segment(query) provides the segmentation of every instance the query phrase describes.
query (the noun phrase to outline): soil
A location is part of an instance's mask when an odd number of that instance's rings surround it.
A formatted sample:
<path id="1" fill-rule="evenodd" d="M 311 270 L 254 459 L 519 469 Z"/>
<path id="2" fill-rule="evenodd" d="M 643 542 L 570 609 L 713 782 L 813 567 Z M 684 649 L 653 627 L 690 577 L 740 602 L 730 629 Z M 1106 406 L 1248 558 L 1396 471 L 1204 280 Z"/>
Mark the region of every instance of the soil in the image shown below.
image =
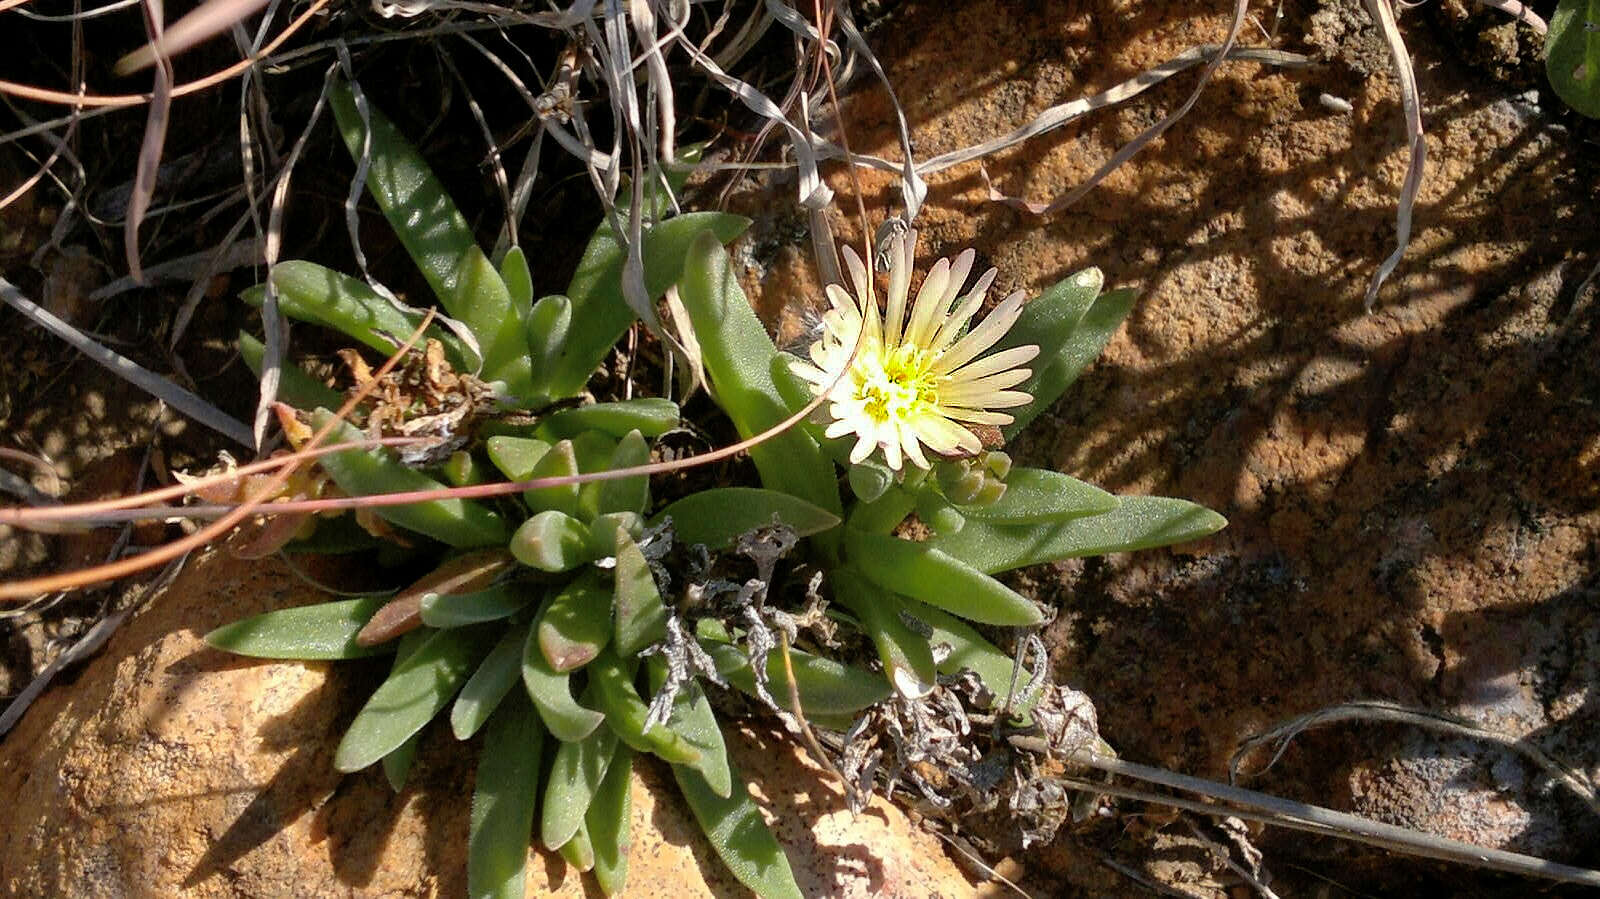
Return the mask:
<path id="1" fill-rule="evenodd" d="M 1043 219 L 991 200 L 989 190 L 1046 202 L 1083 181 L 1127 141 L 1185 101 L 1198 69 L 1020 146 L 934 176 L 918 225 L 925 261 L 972 246 L 1000 272 L 994 294 L 1042 288 L 1089 264 L 1143 296 L 1101 360 L 1011 450 L 1023 463 L 1055 467 L 1116 492 L 1176 495 L 1212 506 L 1231 520 L 1221 535 L 1182 548 L 1063 564 L 1027 575 L 1029 588 L 1059 608 L 1047 635 L 1056 677 L 1095 699 L 1103 736 L 1131 760 L 1223 780 L 1242 741 L 1295 716 L 1356 700 L 1379 700 L 1460 717 L 1547 753 L 1589 778 L 1600 774 L 1600 621 L 1600 372 L 1595 365 L 1598 286 L 1579 287 L 1600 262 L 1600 129 L 1563 109 L 1543 85 L 1535 38 L 1491 9 L 1456 1 L 1404 11 L 1401 24 L 1420 82 L 1429 156 L 1409 249 L 1369 314 L 1361 303 L 1370 275 L 1394 246 L 1394 213 L 1406 162 L 1400 101 L 1388 60 L 1357 1 L 1284 3 L 1273 46 L 1315 57 L 1314 67 L 1291 71 L 1242 62 L 1223 65 L 1187 117 L 1066 211 Z M 1098 92 L 1227 31 L 1224 12 L 1091 0 L 1030 2 L 892 4 L 868 32 L 909 119 L 919 159 L 989 139 L 1068 99 Z M 1599 868 L 1600 820 L 1521 759 L 1489 745 L 1393 724 L 1341 723 L 1301 734 L 1268 772 L 1252 754 L 1245 786 L 1455 837 Z M 48 338 L 34 332 L 0 360 L 0 444 L 50 455 L 61 483 L 36 479 L 39 488 L 80 496 L 132 486 L 151 441 L 171 457 L 204 460 L 220 447 Z M 1124 802 L 1113 819 L 1064 836 L 1003 869 L 1039 895 L 1113 895 L 1164 885 L 1190 895 L 1220 895 L 1239 884 L 1172 813 Z M 1530 882 L 1269 829 L 1250 832 L 1280 893 L 1525 895 Z M 747 279 L 754 301 L 778 322 L 818 295 L 791 185 L 746 186 L 733 205 L 755 215 Z M 1 694 L 13 693 L 108 604 L 101 594 L 29 619 L 0 622 L 8 640 Z M 211 301 L 177 353 L 211 398 L 241 416 L 253 399 L 224 349 L 242 314 Z M 154 334 L 182 288 L 80 313 L 79 323 L 123 338 L 119 348 L 160 371 L 173 370 Z M 27 257 L 48 232 L 51 210 L 30 202 L 5 209 L 5 273 L 31 293 L 104 276 L 32 267 Z M 853 149 L 892 158 L 898 155 L 888 97 L 867 79 L 849 86 L 841 115 Z M 8 577 L 104 552 L 59 538 L 0 534 L 0 570 Z M 897 208 L 899 192 L 882 172 L 860 174 L 873 222 Z M 111 244 L 84 242 L 99 271 L 122 266 Z M 841 210 L 853 210 L 851 179 L 831 171 Z M 573 240 L 567 232 L 535 238 L 551 257 Z M 336 209 L 341 187 L 325 185 L 312 209 Z M 832 218 L 840 239 L 861 240 L 848 214 Z M 1322 104 L 1323 93 L 1349 101 L 1348 113 Z M 1242 41 L 1265 41 L 1252 23 Z"/>
<path id="2" fill-rule="evenodd" d="M 1126 757 L 1225 781 L 1229 758 L 1246 738 L 1303 713 L 1362 699 L 1451 714 L 1545 751 L 1588 776 L 1600 772 L 1595 600 L 1600 597 L 1600 371 L 1595 368 L 1596 287 L 1578 288 L 1600 261 L 1596 129 L 1539 92 L 1534 46 L 1487 9 L 1410 10 L 1401 22 L 1421 83 L 1429 156 L 1409 250 L 1369 315 L 1361 303 L 1371 273 L 1391 250 L 1405 139 L 1391 66 L 1358 4 L 1285 4 L 1278 45 L 1320 60 L 1297 72 L 1238 62 L 1223 66 L 1189 115 L 1068 210 L 1044 219 L 990 201 L 984 177 L 1001 193 L 1046 203 L 1084 180 L 1123 144 L 1185 100 L 1195 71 L 1019 147 L 934 175 L 919 226 L 925 262 L 970 246 L 1000 273 L 993 296 L 1019 287 L 1035 292 L 1089 264 L 1143 295 L 1123 331 L 1056 409 L 1009 448 L 1023 462 L 1054 467 L 1117 492 L 1183 496 L 1224 512 L 1231 525 L 1215 538 L 1176 549 L 1062 564 L 1032 582 L 1060 611 L 1047 633 L 1057 677 L 1096 699 L 1103 733 Z M 1101 91 L 1193 45 L 1223 38 L 1223 15 L 1104 3 L 905 4 L 875 32 L 921 159 L 1004 134 L 1056 103 Z M 1272 769 L 1244 785 L 1421 829 L 1593 866 L 1597 817 L 1521 761 L 1483 742 L 1444 739 L 1401 725 L 1345 723 L 1299 736 Z M 1417 889 L 1519 894 L 1525 883 L 1271 830 L 1257 837 L 1288 893 L 1326 887 L 1385 895 Z M 1223 884 L 1173 825 L 1154 841 L 1090 832 L 1030 858 L 1044 891 L 1105 886 L 1084 876 L 1102 852 L 1186 892 Z M 854 150 L 898 159 L 891 106 L 877 85 L 858 85 L 843 114 Z M 766 310 L 817 294 L 802 246 L 776 253 L 749 280 Z M 862 172 L 869 215 L 899 209 L 899 191 L 882 172 Z M 860 244 L 851 216 L 836 217 L 835 232 Z M 1318 102 L 1324 92 L 1350 101 L 1342 115 Z M 775 190 L 744 208 L 771 209 L 785 197 Z M 849 179 L 830 179 L 849 211 Z"/>

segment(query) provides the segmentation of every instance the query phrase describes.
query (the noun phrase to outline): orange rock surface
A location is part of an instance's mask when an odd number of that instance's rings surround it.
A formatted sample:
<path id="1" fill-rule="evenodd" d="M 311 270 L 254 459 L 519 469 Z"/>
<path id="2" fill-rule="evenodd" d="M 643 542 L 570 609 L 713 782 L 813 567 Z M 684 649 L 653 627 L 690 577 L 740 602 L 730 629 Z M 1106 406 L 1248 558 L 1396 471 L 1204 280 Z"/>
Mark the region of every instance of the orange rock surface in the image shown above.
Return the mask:
<path id="1" fill-rule="evenodd" d="M 127 623 L 76 678 L 48 690 L 0 746 L 0 793 L 9 799 L 0 833 L 0 895 L 143 897 L 456 896 L 465 895 L 467 826 L 477 742 L 457 743 L 444 726 L 429 730 L 406 788 L 397 795 L 375 769 L 343 777 L 332 768 L 333 749 L 365 695 L 383 675 L 387 663 L 279 663 L 240 658 L 207 647 L 199 635 L 240 617 L 326 598 L 276 561 L 243 562 L 216 553 L 191 563 L 180 577 Z M 769 732 L 744 728 L 729 732 L 729 751 L 784 844 L 799 883 L 809 896 L 968 896 L 973 888 L 934 838 L 880 799 L 858 817 L 850 814 L 836 785 L 798 754 L 792 741 Z M 749 895 L 720 864 L 680 801 L 670 771 L 643 761 L 635 769 L 627 897 L 721 897 Z M 551 853 L 531 852 L 527 896 L 598 896 L 597 887 Z"/>

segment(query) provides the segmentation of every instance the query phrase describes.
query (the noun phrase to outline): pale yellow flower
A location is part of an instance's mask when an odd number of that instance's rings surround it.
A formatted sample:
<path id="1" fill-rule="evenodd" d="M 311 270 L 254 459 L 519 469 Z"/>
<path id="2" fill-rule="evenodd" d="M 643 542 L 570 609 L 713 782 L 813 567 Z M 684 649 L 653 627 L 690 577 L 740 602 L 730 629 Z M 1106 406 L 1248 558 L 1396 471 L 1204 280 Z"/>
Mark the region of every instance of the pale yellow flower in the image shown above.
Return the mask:
<path id="1" fill-rule="evenodd" d="M 930 466 L 925 449 L 941 456 L 965 456 L 982 451 L 982 441 L 962 423 L 1008 425 L 1013 416 L 996 410 L 1024 405 L 1033 399 L 1025 392 L 1011 389 L 1031 376 L 1031 369 L 1021 367 L 1039 354 L 1036 345 L 1014 347 L 980 358 L 1006 334 L 1023 311 L 1024 293 L 1012 293 L 969 332 L 966 326 L 981 307 L 996 273 L 993 268 L 980 277 L 971 291 L 957 297 L 974 264 L 973 249 L 933 264 L 907 310 L 916 234 L 911 230 L 894 238 L 888 250 L 889 282 L 885 306 L 880 312 L 873 280 L 859 257 L 848 245 L 842 250 L 855 295 L 835 284 L 826 289 L 831 308 L 823 317 L 823 333 L 809 350 L 810 364 L 797 359 L 792 366 L 818 396 L 826 392 L 831 422 L 825 434 L 832 439 L 854 433 L 857 440 L 849 458 L 859 464 L 880 447 L 890 468 L 900 470 L 903 458 L 924 469 Z"/>

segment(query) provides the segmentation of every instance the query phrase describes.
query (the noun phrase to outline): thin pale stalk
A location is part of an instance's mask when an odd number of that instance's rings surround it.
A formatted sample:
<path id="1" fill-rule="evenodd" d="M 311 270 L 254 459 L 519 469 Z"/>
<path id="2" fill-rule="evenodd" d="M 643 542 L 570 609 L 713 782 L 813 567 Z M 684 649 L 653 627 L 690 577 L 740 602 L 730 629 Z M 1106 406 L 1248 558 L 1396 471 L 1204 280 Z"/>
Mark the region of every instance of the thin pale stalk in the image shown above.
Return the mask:
<path id="1" fill-rule="evenodd" d="M 191 507 L 169 507 L 146 510 L 142 508 L 152 503 L 195 493 L 212 486 L 222 486 L 236 482 L 243 476 L 277 469 L 290 464 L 311 460 L 326 454 L 384 446 L 395 447 L 420 445 L 430 442 L 429 438 L 407 437 L 393 437 L 342 443 L 308 449 L 247 464 L 230 471 L 200 477 L 185 483 L 119 498 L 80 503 L 57 505 L 46 508 L 0 509 L 0 524 L 27 527 L 46 521 L 94 518 L 109 512 L 132 509 L 154 513 L 128 519 L 135 520 L 156 517 L 183 516 Z M 0 448 L 0 452 L 8 454 L 14 452 Z"/>
<path id="2" fill-rule="evenodd" d="M 154 80 L 146 126 L 136 164 L 135 175 L 124 222 L 124 247 L 131 277 L 138 283 L 143 283 L 138 244 L 138 231 L 152 199 L 170 117 L 174 74 L 169 55 L 161 50 L 165 21 L 163 0 L 145 0 L 142 6 L 147 33 L 154 48 L 152 60 L 155 64 Z"/>
<path id="3" fill-rule="evenodd" d="M 1381 33 L 1392 57 L 1400 93 L 1409 154 L 1408 168 L 1401 189 L 1395 224 L 1396 248 L 1380 265 L 1371 278 L 1364 299 L 1364 307 L 1368 312 L 1374 307 L 1379 289 L 1401 260 L 1409 244 L 1413 208 L 1420 189 L 1426 161 L 1426 146 L 1421 115 L 1420 93 L 1412 63 L 1397 24 L 1391 0 L 1365 0 L 1368 12 Z"/>
<path id="4" fill-rule="evenodd" d="M 224 31 L 264 7 L 268 0 L 209 0 L 180 19 L 162 34 L 155 35 L 149 44 L 123 57 L 113 68 L 116 75 L 127 75 L 177 54 Z"/>
<path id="5" fill-rule="evenodd" d="M 170 95 L 173 99 L 206 90 L 232 78 L 266 59 L 280 46 L 321 12 L 332 0 L 313 0 L 311 6 L 288 25 L 282 33 L 258 52 L 243 60 L 203 78 L 174 87 Z M 87 95 L 58 91 L 0 79 L 0 92 L 24 99 L 61 105 L 91 107 L 132 107 L 151 102 L 154 94 Z"/>
<path id="6" fill-rule="evenodd" d="M 1011 744 L 1024 751 L 1047 753 L 1055 751 L 1066 760 L 1103 771 L 1205 796 L 1226 805 L 1189 800 L 1075 777 L 1060 777 L 1061 783 L 1088 792 L 1119 796 L 1213 816 L 1226 815 L 1376 846 L 1403 853 L 1569 883 L 1600 886 L 1600 871 L 1578 868 L 1522 854 L 1493 849 L 1375 821 L 1363 817 L 1087 752 L 1069 750 L 1063 753 L 1040 737 L 1012 736 Z"/>

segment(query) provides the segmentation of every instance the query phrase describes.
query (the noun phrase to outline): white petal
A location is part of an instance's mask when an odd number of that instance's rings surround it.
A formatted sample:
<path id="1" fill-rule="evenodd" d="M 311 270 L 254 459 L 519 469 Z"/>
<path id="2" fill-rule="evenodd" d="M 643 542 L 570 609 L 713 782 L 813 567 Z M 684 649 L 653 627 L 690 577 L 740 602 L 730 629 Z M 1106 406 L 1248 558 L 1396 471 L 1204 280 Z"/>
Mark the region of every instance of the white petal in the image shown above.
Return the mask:
<path id="1" fill-rule="evenodd" d="M 976 327 L 942 355 L 931 369 L 933 374 L 947 374 L 974 358 L 992 346 L 1008 331 L 1020 315 L 1026 294 L 1019 290 L 1006 298 Z"/>
<path id="2" fill-rule="evenodd" d="M 991 268 L 982 276 L 974 287 L 960 302 L 955 310 L 930 341 L 929 348 L 936 352 L 941 351 L 957 338 L 984 301 L 987 291 L 997 274 L 996 269 Z"/>
<path id="3" fill-rule="evenodd" d="M 890 439 L 883 442 L 885 454 L 885 460 L 891 469 L 897 471 L 901 469 L 902 462 L 901 457 L 901 447 L 898 439 Z M 892 429 L 893 425 L 888 426 Z"/>
<path id="4" fill-rule="evenodd" d="M 889 251 L 891 263 L 889 288 L 885 313 L 885 339 L 888 344 L 896 344 L 900 339 L 904 325 L 905 308 L 912 267 L 912 252 L 911 245 L 915 235 L 914 231 L 907 234 L 896 235 Z"/>
<path id="5" fill-rule="evenodd" d="M 866 333 L 862 340 L 880 344 L 882 340 L 883 326 L 879 311 L 869 298 L 870 307 L 864 310 L 864 325 Z"/>
<path id="6" fill-rule="evenodd" d="M 975 259 L 975 251 L 969 248 L 962 251 L 951 266 L 949 277 L 942 302 L 942 310 L 949 310 L 950 304 L 954 301 L 965 284 Z"/>
<path id="7" fill-rule="evenodd" d="M 854 422 L 848 419 L 841 419 L 835 421 L 829 425 L 825 432 L 825 436 L 829 439 L 836 439 L 854 431 Z"/>
<path id="8" fill-rule="evenodd" d="M 948 259 L 941 259 L 929 270 L 918 292 L 903 338 L 902 343 L 923 346 L 927 336 L 931 335 L 933 322 L 944 315 L 948 307 L 940 307 L 950 272 Z"/>
<path id="9" fill-rule="evenodd" d="M 1012 387 L 1026 380 L 1033 373 L 1028 368 L 1016 368 L 970 380 L 954 380 L 948 385 L 941 388 L 939 394 L 941 400 L 949 402 L 961 402 L 963 398 L 977 396 Z"/>
<path id="10" fill-rule="evenodd" d="M 911 424 L 921 441 L 934 452 L 943 455 L 953 455 L 967 443 L 977 444 L 977 440 L 970 432 L 941 415 L 930 413 L 925 413 L 916 417 Z"/>
<path id="11" fill-rule="evenodd" d="M 823 369 L 797 359 L 790 362 L 790 369 L 795 375 L 812 384 L 819 387 L 832 380 Z"/>
<path id="12" fill-rule="evenodd" d="M 969 409 L 950 407 L 941 407 L 940 412 L 952 420 L 985 424 L 1002 425 L 1009 424 L 1015 419 L 1010 414 L 979 409 Z"/>
<path id="13" fill-rule="evenodd" d="M 910 427 L 904 423 L 899 423 L 898 428 L 907 458 L 920 469 L 928 469 L 930 466 L 926 457 L 923 452 L 919 441 Z"/>
<path id="14" fill-rule="evenodd" d="M 962 397 L 954 397 L 941 401 L 941 408 L 978 408 L 991 409 L 1008 408 L 1026 404 L 1032 401 L 1032 396 L 1024 391 L 993 390 L 978 396 Z"/>
<path id="15" fill-rule="evenodd" d="M 949 375 L 954 380 L 965 381 L 982 377 L 1013 367 L 1023 365 L 1035 359 L 1039 352 L 1039 346 L 1030 344 L 1025 346 L 1009 348 L 978 359 Z"/>
<path id="16" fill-rule="evenodd" d="M 831 367 L 833 353 L 831 348 L 821 341 L 812 344 L 808 354 L 819 374 Z M 796 368 L 797 373 L 801 370 Z"/>
<path id="17" fill-rule="evenodd" d="M 848 317 L 859 317 L 858 300 L 840 285 L 836 284 L 830 284 L 825 288 L 825 293 L 834 309 Z"/>
<path id="18" fill-rule="evenodd" d="M 843 244 L 842 249 L 842 255 L 857 298 L 862 306 L 875 305 L 872 301 L 873 294 L 872 283 L 865 267 L 860 258 L 849 244 Z"/>
<path id="19" fill-rule="evenodd" d="M 876 447 L 875 443 L 870 442 L 864 435 L 859 437 L 849 456 L 850 460 L 852 464 L 858 464 L 868 458 Z"/>

